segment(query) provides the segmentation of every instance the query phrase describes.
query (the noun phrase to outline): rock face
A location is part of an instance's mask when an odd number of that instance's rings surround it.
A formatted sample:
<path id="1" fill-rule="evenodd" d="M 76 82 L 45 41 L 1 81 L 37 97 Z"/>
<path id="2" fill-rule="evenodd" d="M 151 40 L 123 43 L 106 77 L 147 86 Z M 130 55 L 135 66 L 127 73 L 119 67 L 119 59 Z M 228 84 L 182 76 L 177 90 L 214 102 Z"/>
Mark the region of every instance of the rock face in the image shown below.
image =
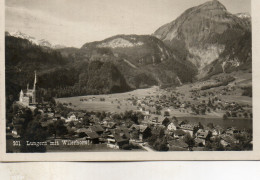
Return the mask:
<path id="1" fill-rule="evenodd" d="M 227 52 L 234 43 L 239 41 L 246 40 L 244 37 L 251 33 L 251 25 L 250 16 L 244 14 L 234 15 L 228 12 L 226 8 L 220 2 L 213 0 L 187 10 L 175 20 L 169 23 L 164 25 L 154 32 L 154 36 L 160 39 L 168 45 L 172 50 L 174 52 L 178 54 L 184 59 L 186 59 L 193 63 L 199 70 L 198 77 L 200 78 L 208 75 L 210 70 L 213 73 L 217 73 L 209 67 L 216 61 L 222 61 L 216 64 L 221 64 L 225 61 L 234 61 L 229 56 L 238 50 L 235 50 Z M 246 63 L 250 63 L 251 52 L 251 48 L 246 48 L 247 50 L 246 54 L 250 56 L 246 62 L 238 57 L 234 58 L 240 63 L 236 63 L 236 68 L 237 68 Z M 251 46 L 251 43 L 242 42 L 237 49 L 246 49 L 241 46 Z M 226 54 L 225 58 L 222 54 Z"/>

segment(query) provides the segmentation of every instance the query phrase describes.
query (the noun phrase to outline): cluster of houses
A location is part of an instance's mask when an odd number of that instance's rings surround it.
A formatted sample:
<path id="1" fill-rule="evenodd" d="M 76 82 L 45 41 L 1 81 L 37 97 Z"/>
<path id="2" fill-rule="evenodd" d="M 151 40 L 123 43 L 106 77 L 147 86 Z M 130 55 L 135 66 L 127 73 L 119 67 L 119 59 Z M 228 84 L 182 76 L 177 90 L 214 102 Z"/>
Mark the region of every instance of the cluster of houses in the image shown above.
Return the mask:
<path id="1" fill-rule="evenodd" d="M 178 123 L 178 120 L 165 118 L 165 119 L 162 123 L 165 127 L 165 131 L 167 135 L 171 135 L 168 141 L 169 150 L 173 150 L 175 151 L 180 150 L 180 151 L 184 150 L 188 150 L 190 149 L 189 145 L 185 142 L 184 138 L 187 134 L 187 133 L 193 138 L 195 143 L 193 148 L 191 149 L 196 150 L 204 150 L 204 148 L 207 142 L 211 142 L 218 138 L 220 139 L 220 144 L 225 148 L 232 146 L 230 145 L 238 144 L 240 140 L 237 140 L 235 136 L 239 134 L 248 133 L 244 130 L 242 131 L 237 129 L 233 127 L 230 127 L 226 129 L 223 128 L 218 125 L 214 127 L 213 125 L 210 127 L 203 127 L 200 123 L 196 124 L 182 121 L 183 122 Z"/>
<path id="2" fill-rule="evenodd" d="M 124 148 L 133 142 L 141 144 L 148 141 L 149 137 L 153 135 L 159 135 L 163 131 L 166 138 L 169 150 L 179 150 L 181 151 L 190 149 L 190 145 L 186 142 L 184 137 L 188 134 L 193 138 L 195 142 L 193 150 L 203 150 L 207 141 L 211 141 L 215 138 L 220 138 L 223 147 L 227 147 L 233 144 L 239 143 L 234 135 L 241 132 L 234 128 L 224 129 L 220 126 L 210 127 L 204 127 L 200 124 L 185 122 L 184 121 L 180 122 L 175 118 L 170 118 L 170 115 L 158 115 L 157 112 L 159 106 L 160 109 L 172 107 L 185 110 L 185 109 L 193 107 L 190 102 L 181 102 L 177 96 L 183 96 L 183 94 L 174 94 L 174 93 L 168 96 L 164 95 L 153 97 L 155 96 L 147 96 L 141 99 L 137 98 L 127 99 L 138 107 L 137 111 L 141 112 L 144 116 L 144 119 L 138 124 L 126 124 L 128 123 L 118 124 L 113 118 L 111 114 L 101 119 L 95 114 L 90 115 L 80 111 L 69 112 L 65 117 L 58 113 L 55 108 L 48 103 L 37 104 L 37 108 L 40 113 L 46 116 L 46 120 L 41 122 L 41 126 L 45 128 L 54 123 L 55 121 L 62 120 L 68 131 L 74 133 L 69 133 L 63 137 L 49 137 L 52 138 L 62 138 L 84 140 L 91 144 L 105 144 L 110 148 L 119 149 Z M 18 139 L 24 119 L 19 117 L 23 112 L 21 108 L 13 119 L 12 126 L 8 125 L 7 127 L 10 131 L 9 135 Z M 250 110 L 250 107 L 242 107 L 236 103 L 229 103 L 222 106 L 227 107 L 232 117 L 232 111 L 241 112 L 245 117 L 244 109 Z M 211 103 L 205 101 L 198 104 L 197 107 L 209 107 Z M 223 104 L 220 99 L 215 99 L 215 102 L 211 102 L 217 104 Z M 84 119 L 88 119 L 88 124 L 84 124 Z"/>
<path id="3" fill-rule="evenodd" d="M 185 114 L 202 115 L 213 112 L 227 113 L 227 117 L 253 118 L 252 117 L 252 107 L 248 105 L 243 104 L 239 104 L 235 102 L 231 102 L 223 101 L 214 94 L 216 93 L 208 92 L 204 92 L 192 91 L 190 98 L 196 101 L 187 101 L 183 100 L 184 94 L 179 93 L 171 91 L 171 95 L 159 95 L 157 96 L 149 95 L 142 98 L 129 98 L 128 101 L 137 106 L 137 111 L 141 112 L 145 115 L 158 114 L 162 114 L 166 111 L 170 112 L 172 108 L 173 109 L 177 109 L 181 112 Z M 197 100 L 202 96 L 204 97 L 202 101 Z M 208 100 L 204 99 L 208 96 Z M 164 110 L 164 112 L 160 111 Z"/>

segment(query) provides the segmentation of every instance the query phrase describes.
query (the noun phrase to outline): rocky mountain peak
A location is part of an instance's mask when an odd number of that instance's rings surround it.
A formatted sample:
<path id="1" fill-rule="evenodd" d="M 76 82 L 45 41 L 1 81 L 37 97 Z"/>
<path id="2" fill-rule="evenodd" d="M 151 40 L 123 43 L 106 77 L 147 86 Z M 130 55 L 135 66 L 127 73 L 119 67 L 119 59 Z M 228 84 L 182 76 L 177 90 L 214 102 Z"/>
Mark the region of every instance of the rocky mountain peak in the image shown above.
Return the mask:
<path id="1" fill-rule="evenodd" d="M 227 11 L 226 7 L 221 3 L 217 0 L 211 0 L 213 1 L 209 1 L 201 5 L 200 8 L 212 10 L 212 9 L 216 10 L 220 10 Z"/>
<path id="2" fill-rule="evenodd" d="M 194 64 L 198 69 L 199 73 L 204 71 L 204 69 L 214 62 L 218 60 L 226 54 L 228 47 L 234 46 L 231 42 L 240 42 L 246 34 L 251 32 L 250 18 L 245 14 L 241 14 L 235 15 L 227 11 L 226 7 L 217 0 L 213 0 L 189 9 L 183 13 L 175 20 L 159 28 L 153 35 L 160 39 L 171 48 L 173 52 L 178 53 L 181 57 L 181 59 L 187 60 Z M 244 49 L 239 47 L 238 47 L 238 49 Z M 250 49 L 246 49 L 248 52 Z M 246 57 L 245 59 L 251 59 Z"/>

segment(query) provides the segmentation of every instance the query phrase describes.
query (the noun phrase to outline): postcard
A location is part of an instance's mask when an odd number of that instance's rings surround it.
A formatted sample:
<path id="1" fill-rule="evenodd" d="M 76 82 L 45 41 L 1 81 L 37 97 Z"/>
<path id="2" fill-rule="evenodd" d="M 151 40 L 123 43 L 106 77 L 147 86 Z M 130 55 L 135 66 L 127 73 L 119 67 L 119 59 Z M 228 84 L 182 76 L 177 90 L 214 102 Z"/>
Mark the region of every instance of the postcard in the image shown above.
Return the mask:
<path id="1" fill-rule="evenodd" d="M 260 19 L 256 8 L 258 2 L 247 0 L 152 0 L 115 0 L 111 1 L 101 0 L 96 1 L 92 0 L 8 0 L 1 2 L 2 12 L 1 78 L 1 161 L 132 161 L 155 160 L 260 160 L 260 139 L 258 104 L 258 71 L 259 43 L 256 31 Z"/>

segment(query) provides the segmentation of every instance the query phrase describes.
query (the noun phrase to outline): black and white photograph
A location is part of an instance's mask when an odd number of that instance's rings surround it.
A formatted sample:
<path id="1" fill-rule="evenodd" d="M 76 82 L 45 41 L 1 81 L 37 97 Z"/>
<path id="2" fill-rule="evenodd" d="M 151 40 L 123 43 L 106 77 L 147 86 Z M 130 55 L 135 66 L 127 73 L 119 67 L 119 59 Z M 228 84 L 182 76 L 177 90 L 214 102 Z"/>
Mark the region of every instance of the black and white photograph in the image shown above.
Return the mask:
<path id="1" fill-rule="evenodd" d="M 67 153 L 87 156 L 92 153 L 99 154 L 115 154 L 124 154 L 122 160 L 126 160 L 128 155 L 137 153 L 139 157 L 146 154 L 175 153 L 184 153 L 191 160 L 195 152 L 206 153 L 210 152 L 227 153 L 236 153 L 237 159 L 241 151 L 251 152 L 255 151 L 253 131 L 253 114 L 252 29 L 251 0 L 110 0 L 5 0 L 4 70 L 5 92 L 4 112 L 5 120 L 4 124 L 5 154 L 49 154 L 53 156 Z"/>

